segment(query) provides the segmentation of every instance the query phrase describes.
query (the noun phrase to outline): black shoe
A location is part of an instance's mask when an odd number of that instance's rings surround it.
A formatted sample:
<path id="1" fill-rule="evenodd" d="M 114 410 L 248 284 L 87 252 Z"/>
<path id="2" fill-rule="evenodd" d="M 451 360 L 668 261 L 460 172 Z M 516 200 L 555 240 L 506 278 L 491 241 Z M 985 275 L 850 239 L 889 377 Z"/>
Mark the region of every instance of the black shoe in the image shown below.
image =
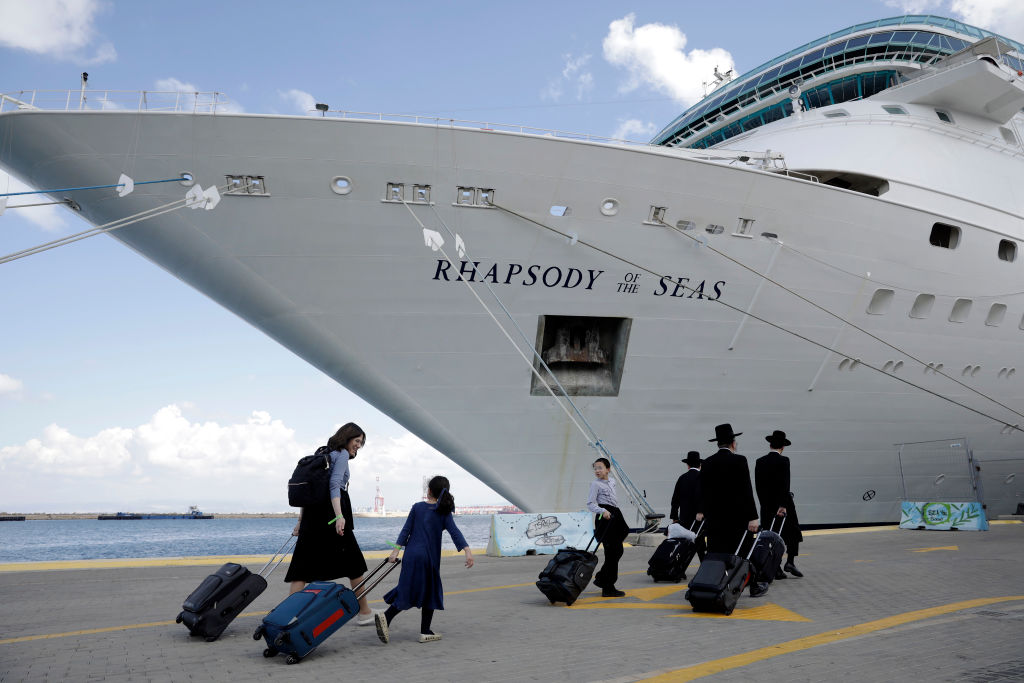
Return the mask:
<path id="1" fill-rule="evenodd" d="M 603 588 L 602 593 L 602 597 L 623 597 L 627 594 L 625 592 L 617 589 L 613 586 Z"/>
<path id="2" fill-rule="evenodd" d="M 789 573 L 796 577 L 802 577 L 804 576 L 802 572 L 798 570 L 792 562 L 787 562 L 784 567 L 784 570 Z"/>
<path id="3" fill-rule="evenodd" d="M 783 580 L 788 578 L 782 568 L 778 568 L 775 576 L 775 580 Z"/>
<path id="4" fill-rule="evenodd" d="M 769 586 L 768 582 L 757 582 L 750 585 L 750 596 L 754 598 L 762 596 L 768 592 Z"/>

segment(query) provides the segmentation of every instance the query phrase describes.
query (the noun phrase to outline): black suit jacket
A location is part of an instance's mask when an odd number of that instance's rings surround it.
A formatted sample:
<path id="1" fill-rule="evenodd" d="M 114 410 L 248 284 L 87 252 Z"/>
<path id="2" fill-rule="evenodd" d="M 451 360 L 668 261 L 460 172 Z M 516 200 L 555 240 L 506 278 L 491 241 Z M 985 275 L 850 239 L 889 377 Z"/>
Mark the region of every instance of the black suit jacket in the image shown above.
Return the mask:
<path id="1" fill-rule="evenodd" d="M 671 501 L 670 519 L 677 520 L 683 526 L 689 528 L 694 520 L 701 502 L 701 485 L 700 470 L 692 468 L 680 476 L 677 480 Z"/>
<path id="2" fill-rule="evenodd" d="M 789 458 L 777 452 L 773 451 L 759 458 L 755 464 L 755 486 L 760 503 L 761 523 L 765 528 L 769 528 L 776 517 L 779 507 L 786 508 L 786 517 L 783 537 L 789 546 L 794 541 L 799 542 L 802 538 L 793 500 L 790 494 L 790 462 Z M 776 523 L 775 527 L 777 532 L 780 524 Z"/>
<path id="3" fill-rule="evenodd" d="M 701 501 L 700 510 L 707 518 L 707 524 L 713 536 L 716 531 L 730 535 L 735 534 L 739 538 L 741 531 L 745 530 L 749 521 L 758 518 L 750 477 L 749 468 L 745 457 L 734 453 L 727 448 L 723 448 L 703 461 L 701 471 Z"/>

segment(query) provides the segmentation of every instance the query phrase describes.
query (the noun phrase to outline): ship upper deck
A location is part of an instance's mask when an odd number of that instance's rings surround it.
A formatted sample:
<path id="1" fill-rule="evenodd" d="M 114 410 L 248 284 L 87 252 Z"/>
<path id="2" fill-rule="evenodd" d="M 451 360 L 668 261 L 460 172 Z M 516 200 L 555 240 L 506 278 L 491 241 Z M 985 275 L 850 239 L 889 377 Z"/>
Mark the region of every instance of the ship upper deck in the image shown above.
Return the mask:
<path id="1" fill-rule="evenodd" d="M 868 97 L 897 84 L 908 74 L 916 72 L 987 37 L 997 37 L 1006 49 L 999 57 L 1005 65 L 1018 72 L 1024 70 L 1024 45 L 993 33 L 952 19 L 931 15 L 905 15 L 854 25 L 802 45 L 759 66 L 719 88 L 680 115 L 653 138 L 654 144 L 695 148 L 711 147 L 739 134 L 789 116 L 792 112 L 794 93 L 806 110 Z"/>

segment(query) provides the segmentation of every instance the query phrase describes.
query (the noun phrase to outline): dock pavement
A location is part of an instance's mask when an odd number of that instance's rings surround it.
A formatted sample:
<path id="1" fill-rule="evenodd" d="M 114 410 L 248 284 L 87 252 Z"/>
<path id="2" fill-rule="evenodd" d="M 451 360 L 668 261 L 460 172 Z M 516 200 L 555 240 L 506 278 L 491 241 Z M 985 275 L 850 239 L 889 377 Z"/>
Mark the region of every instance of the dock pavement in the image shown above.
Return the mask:
<path id="1" fill-rule="evenodd" d="M 347 624 L 301 663 L 286 666 L 284 657 L 263 658 L 263 643 L 251 639 L 260 618 L 288 593 L 281 568 L 272 577 L 269 588 L 212 643 L 193 637 L 174 620 L 185 597 L 218 565 L 233 558 L 196 558 L 0 564 L 0 682 L 43 681 L 175 682 L 180 681 L 616 681 L 859 681 L 1024 681 L 1024 523 L 996 521 L 988 532 L 914 531 L 890 527 L 806 532 L 797 565 L 806 576 L 775 582 L 763 598 L 742 597 L 731 617 L 695 614 L 684 599 L 686 584 L 653 583 L 645 572 L 653 547 L 626 548 L 618 587 L 627 592 L 624 598 L 603 598 L 592 585 L 572 607 L 549 604 L 533 583 L 550 556 L 491 558 L 476 551 L 477 566 L 466 570 L 461 555 L 448 554 L 442 561 L 446 610 L 435 614 L 433 627 L 444 639 L 433 643 L 418 643 L 419 610 L 400 614 L 391 627 L 391 644 L 381 644 L 373 628 Z M 381 597 L 397 580 L 397 571 L 371 594 L 371 607 L 383 609 Z M 237 558 L 257 570 L 267 557 Z M 371 568 L 385 553 L 367 553 Z"/>

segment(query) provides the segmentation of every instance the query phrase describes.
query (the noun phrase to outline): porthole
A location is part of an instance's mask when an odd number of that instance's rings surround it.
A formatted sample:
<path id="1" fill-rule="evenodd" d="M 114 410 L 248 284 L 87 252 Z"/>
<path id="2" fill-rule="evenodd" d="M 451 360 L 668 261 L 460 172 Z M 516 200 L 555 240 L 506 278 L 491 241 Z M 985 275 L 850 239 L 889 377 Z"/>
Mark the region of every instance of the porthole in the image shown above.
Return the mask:
<path id="1" fill-rule="evenodd" d="M 949 317 L 949 322 L 961 323 L 965 322 L 968 318 L 973 303 L 971 299 L 960 298 L 956 300 Z"/>
<path id="2" fill-rule="evenodd" d="M 190 172 L 182 172 L 180 175 L 180 184 L 185 187 L 192 187 L 195 183 L 194 175 Z"/>
<path id="3" fill-rule="evenodd" d="M 998 258 L 1003 261 L 1012 262 L 1016 259 L 1017 249 L 1016 241 L 1005 240 L 1000 240 L 998 248 Z"/>
<path id="4" fill-rule="evenodd" d="M 955 249 L 958 245 L 961 232 L 959 227 L 940 223 L 935 223 L 932 227 L 929 239 L 929 243 L 933 246 L 949 249 Z"/>
<path id="5" fill-rule="evenodd" d="M 935 296 L 931 294 L 919 294 L 916 298 L 909 314 L 911 318 L 923 319 L 928 317 L 935 302 Z"/>
<path id="6" fill-rule="evenodd" d="M 345 176 L 335 176 L 331 182 L 331 188 L 334 193 L 341 195 L 346 195 L 350 193 L 352 189 L 352 183 L 351 179 Z"/>
<path id="7" fill-rule="evenodd" d="M 986 326 L 998 326 L 1003 322 L 1007 309 L 1007 305 L 1000 303 L 994 303 L 991 307 L 985 322 Z"/>
<path id="8" fill-rule="evenodd" d="M 619 200 L 612 198 L 605 198 L 602 203 L 600 210 L 603 215 L 608 216 L 613 216 L 617 214 L 619 210 Z"/>

